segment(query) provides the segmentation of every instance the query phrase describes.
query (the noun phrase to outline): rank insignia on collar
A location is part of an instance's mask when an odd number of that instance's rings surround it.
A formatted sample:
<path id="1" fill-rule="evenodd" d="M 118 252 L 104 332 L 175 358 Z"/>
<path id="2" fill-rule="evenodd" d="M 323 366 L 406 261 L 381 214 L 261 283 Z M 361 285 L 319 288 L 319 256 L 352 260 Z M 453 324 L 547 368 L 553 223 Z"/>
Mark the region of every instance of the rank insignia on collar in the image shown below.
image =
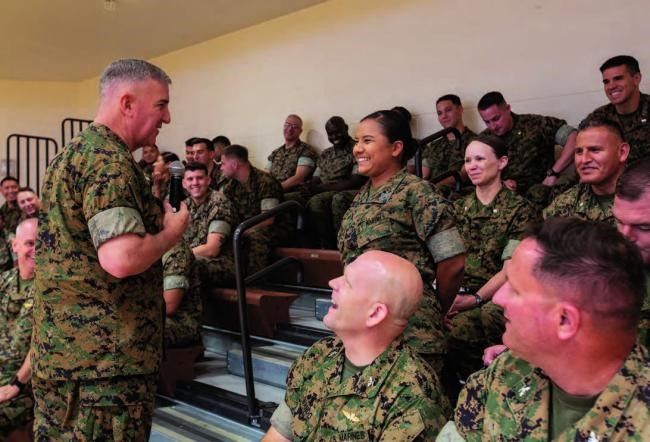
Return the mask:
<path id="1" fill-rule="evenodd" d="M 590 433 L 589 437 L 587 440 L 587 442 L 599 442 L 599 438 L 598 437 L 593 430 Z"/>
<path id="2" fill-rule="evenodd" d="M 523 386 L 519 389 L 518 394 L 521 397 L 525 395 L 530 389 L 532 387 L 528 386 Z"/>

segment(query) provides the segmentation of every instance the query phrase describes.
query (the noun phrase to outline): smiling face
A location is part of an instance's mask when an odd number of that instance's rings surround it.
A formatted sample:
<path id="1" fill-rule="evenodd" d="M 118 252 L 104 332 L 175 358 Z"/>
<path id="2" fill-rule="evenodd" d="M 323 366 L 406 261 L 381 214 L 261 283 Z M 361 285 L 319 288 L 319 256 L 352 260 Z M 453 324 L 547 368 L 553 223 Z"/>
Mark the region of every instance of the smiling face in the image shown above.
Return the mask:
<path id="1" fill-rule="evenodd" d="M 452 101 L 448 100 L 441 100 L 436 106 L 437 117 L 439 122 L 443 128 L 456 127 L 458 126 L 462 118 L 463 109 L 462 106 L 455 105 Z"/>
<path id="2" fill-rule="evenodd" d="M 631 74 L 629 69 L 626 65 L 622 65 L 605 69 L 602 73 L 602 79 L 605 93 L 610 102 L 616 106 L 623 106 L 639 94 L 639 86 L 641 79 L 641 73 Z"/>
<path id="3" fill-rule="evenodd" d="M 156 146 L 145 146 L 143 147 L 142 156 L 142 160 L 143 160 L 148 164 L 153 164 L 156 160 L 159 154 L 159 152 Z"/>
<path id="4" fill-rule="evenodd" d="M 22 222 L 16 230 L 16 237 L 12 241 L 12 250 L 16 253 L 17 257 L 18 266 L 21 272 L 21 276 L 23 277 L 28 274 L 33 276 L 34 272 L 34 267 L 35 247 L 37 224 L 35 219 L 29 219 L 29 220 Z"/>
<path id="5" fill-rule="evenodd" d="M 613 188 L 618 177 L 623 170 L 625 160 L 629 152 L 629 146 L 610 130 L 604 127 L 591 127 L 579 132 L 576 139 L 576 144 L 574 155 L 576 169 L 582 183 L 603 187 Z"/>
<path id="6" fill-rule="evenodd" d="M 17 196 L 17 201 L 18 205 L 23 213 L 24 213 L 29 217 L 37 216 L 36 215 L 40 209 L 40 200 L 36 194 L 30 190 L 24 190 L 19 192 Z"/>
<path id="7" fill-rule="evenodd" d="M 202 170 L 186 170 L 183 179 L 183 186 L 189 195 L 195 202 L 200 203 L 204 200 L 208 192 L 210 181 L 210 177 Z"/>
<path id="8" fill-rule="evenodd" d="M 296 142 L 299 138 L 302 132 L 302 121 L 298 118 L 292 115 L 287 117 L 283 126 L 283 132 L 284 138 L 286 143 L 292 144 Z"/>
<path id="9" fill-rule="evenodd" d="M 492 147 L 480 141 L 473 141 L 466 147 L 465 162 L 465 168 L 472 183 L 476 186 L 483 186 L 491 184 L 496 180 L 500 180 L 501 171 L 507 166 L 508 158 L 505 156 L 498 159 Z"/>
<path id="10" fill-rule="evenodd" d="M 377 121 L 373 119 L 365 119 L 357 126 L 356 135 L 356 143 L 353 150 L 354 157 L 358 165 L 358 171 L 360 175 L 368 176 L 374 181 L 383 181 L 394 174 L 401 167 L 400 158 L 403 148 L 403 144 L 401 141 L 391 142 L 384 134 L 382 125 Z"/>
<path id="11" fill-rule="evenodd" d="M 18 182 L 11 179 L 7 179 L 1 184 L 0 191 L 7 202 L 12 202 L 12 203 L 16 201 L 19 188 Z"/>

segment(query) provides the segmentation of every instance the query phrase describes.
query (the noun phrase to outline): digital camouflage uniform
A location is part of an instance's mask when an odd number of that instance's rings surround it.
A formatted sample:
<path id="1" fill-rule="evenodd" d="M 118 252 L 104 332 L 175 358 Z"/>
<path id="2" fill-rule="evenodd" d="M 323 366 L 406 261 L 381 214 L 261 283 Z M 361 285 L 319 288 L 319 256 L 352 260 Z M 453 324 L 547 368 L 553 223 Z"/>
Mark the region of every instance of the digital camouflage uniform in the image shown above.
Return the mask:
<path id="1" fill-rule="evenodd" d="M 403 441 L 432 441 L 445 422 L 445 400 L 435 376 L 420 358 L 413 354 L 402 339 L 398 338 L 371 364 L 345 381 L 341 382 L 345 359 L 345 353 L 342 341 L 336 337 L 328 337 L 311 346 L 293 365 L 287 379 L 287 389 L 285 400 L 293 417 L 292 421 L 293 439 L 304 441 L 362 440 Z"/>
<path id="2" fill-rule="evenodd" d="M 273 208 L 280 204 L 284 199 L 280 183 L 268 173 L 250 166 L 250 174 L 247 182 L 243 184 L 234 179 L 227 179 L 223 181 L 221 189 L 228 198 L 235 203 L 235 207 L 240 222 Z M 288 227 L 286 218 L 281 215 L 275 217 L 273 225 L 256 228 L 248 231 L 247 241 L 248 245 L 248 274 L 254 273 L 267 265 L 270 256 L 271 248 L 276 246 L 286 236 Z"/>
<path id="3" fill-rule="evenodd" d="M 222 234 L 224 238 L 218 257 L 210 258 L 196 256 L 196 261 L 198 281 L 194 284 L 211 285 L 220 286 L 232 284 L 234 280 L 234 259 L 232 247 L 231 234 L 238 223 L 238 218 L 232 203 L 222 192 L 209 189 L 205 199 L 199 206 L 190 198 L 185 199 L 190 215 L 190 223 L 184 234 L 183 239 L 191 249 L 206 243 L 209 234 L 214 233 Z"/>
<path id="4" fill-rule="evenodd" d="M 214 190 L 218 190 L 220 185 L 220 183 L 224 177 L 223 176 L 221 172 L 220 163 L 214 162 L 213 163 L 213 168 L 210 174 L 211 181 L 209 187 Z"/>
<path id="5" fill-rule="evenodd" d="M 461 393 L 455 412 L 455 423 L 459 433 L 468 441 L 534 441 L 545 442 L 549 440 L 549 415 L 551 382 L 541 370 L 506 351 L 485 369 L 472 375 Z M 650 369 L 647 350 L 637 345 L 632 351 L 622 366 L 597 399 L 593 407 L 571 427 L 556 437 L 554 441 L 583 441 L 587 442 L 606 441 L 650 441 L 650 380 Z"/>
<path id="6" fill-rule="evenodd" d="M 6 231 L 4 232 L 14 233 L 20 221 L 22 213 L 16 202 L 12 208 L 5 202 L 0 208 L 0 218 L 2 221 L 2 228 Z"/>
<path id="7" fill-rule="evenodd" d="M 456 147 L 456 140 L 450 140 L 445 136 L 442 137 L 425 145 L 422 149 L 422 166 L 430 169 L 429 179 L 451 170 L 459 171 L 464 164 L 465 150 L 467 146 L 477 134 L 466 127 L 461 136 L 460 148 Z M 409 165 L 414 164 L 416 160 L 410 159 Z"/>
<path id="8" fill-rule="evenodd" d="M 627 161 L 628 165 L 639 159 L 650 156 L 650 95 L 641 93 L 639 106 L 636 111 L 625 115 L 621 115 L 617 113 L 614 105 L 610 103 L 600 107 L 593 111 L 586 119 L 592 118 L 607 119 L 617 122 L 623 130 L 623 134 L 624 140 L 630 144 L 630 152 Z"/>
<path id="9" fill-rule="evenodd" d="M 639 332 L 639 342 L 647 348 L 650 348 L 650 267 L 646 264 L 645 270 L 646 282 L 646 292 L 642 308 L 641 315 L 638 328 Z"/>
<path id="10" fill-rule="evenodd" d="M 564 146 L 568 137 L 575 129 L 567 124 L 565 120 L 553 117 L 531 114 L 518 114 L 512 113 L 513 126 L 510 131 L 499 137 L 506 145 L 508 149 L 508 165 L 502 176 L 503 180 L 510 179 L 516 180 L 518 193 L 525 196 L 536 206 L 544 207 L 551 189 L 546 187 L 541 184 L 546 177 L 546 171 L 552 167 L 555 161 L 555 144 Z M 492 133 L 488 128 L 483 133 Z"/>
<path id="11" fill-rule="evenodd" d="M 612 212 L 613 196 L 599 197 L 594 194 L 590 185 L 579 183 L 554 199 L 548 207 L 543 212 L 545 220 L 552 217 L 575 217 L 589 221 L 603 221 L 615 226 L 615 220 Z"/>
<path id="12" fill-rule="evenodd" d="M 332 146 L 324 150 L 320 155 L 317 161 L 317 166 L 313 176 L 319 177 L 322 183 L 328 184 L 349 179 L 358 172 L 356 162 L 352 152 L 355 142 L 351 138 L 346 145 L 340 148 Z M 332 218 L 332 207 L 333 197 L 342 191 L 325 191 L 310 197 L 306 205 L 309 226 L 313 231 L 316 240 L 322 240 L 326 245 L 335 244 L 335 237 L 337 230 L 334 230 Z"/>
<path id="13" fill-rule="evenodd" d="M 0 274 L 0 386 L 8 385 L 21 366 L 29 350 L 33 324 L 33 318 L 32 314 L 34 291 L 33 280 L 20 280 L 18 269 L 15 268 Z M 0 403 L 0 440 L 4 440 L 11 431 L 28 423 L 33 417 L 33 400 L 31 391 L 28 387 L 12 400 Z"/>
<path id="14" fill-rule="evenodd" d="M 507 244 L 513 240 L 520 240 L 528 223 L 537 221 L 536 213 L 530 202 L 503 186 L 490 204 L 484 205 L 474 193 L 454 202 L 456 225 L 467 249 L 465 257 L 465 272 L 463 286 L 468 289 L 468 293 L 474 293 L 502 268 L 502 254 Z M 449 334 L 449 348 L 448 361 L 456 369 L 463 379 L 483 366 L 482 359 L 483 349 L 488 346 L 500 343 L 503 330 L 503 320 L 502 309 L 490 301 L 481 307 L 463 311 L 454 316 Z"/>
<path id="15" fill-rule="evenodd" d="M 11 207 L 6 203 L 0 206 L 0 217 L 2 228 L 0 231 L 0 271 L 10 270 L 13 266 L 13 258 L 11 244 L 11 240 L 15 235 L 15 231 L 22 218 L 23 214 L 16 202 L 14 207 Z"/>
<path id="16" fill-rule="evenodd" d="M 455 225 L 453 209 L 429 184 L 402 169 L 382 186 L 372 189 L 370 181 L 363 186 L 345 215 L 338 237 L 338 246 L 345 266 L 367 250 L 380 250 L 396 254 L 412 262 L 418 269 L 424 282 L 424 292 L 420 306 L 411 319 L 405 333 L 409 344 L 421 354 L 442 356 L 447 348 L 439 299 L 431 285 L 435 278 L 436 263 L 463 253 L 464 247 Z"/>
<path id="17" fill-rule="evenodd" d="M 124 142 L 105 126 L 93 123 L 70 142 L 52 161 L 43 181 L 37 243 L 34 315 L 35 324 L 31 348 L 35 402 L 35 439 L 72 440 L 76 438 L 147 438 L 150 429 L 156 377 L 160 362 L 163 332 L 162 267 L 159 261 L 140 274 L 119 279 L 105 272 L 98 261 L 97 248 L 107 240 L 125 234 L 157 234 L 162 218 L 162 210 L 150 191 L 143 174 Z"/>
<path id="18" fill-rule="evenodd" d="M 285 180 L 294 175 L 298 166 L 308 166 L 314 169 L 318 156 L 316 150 L 308 144 L 299 140 L 294 146 L 288 149 L 283 145 L 272 151 L 268 158 L 267 169 L 271 175 L 281 183 Z"/>
<path id="19" fill-rule="evenodd" d="M 200 294 L 200 288 L 197 277 L 193 277 L 193 272 L 197 270 L 194 265 L 195 259 L 191 250 L 185 241 L 181 240 L 170 250 L 162 256 L 163 270 L 163 290 L 183 289 L 184 293 L 180 304 L 174 313 L 165 317 L 165 348 L 180 347 L 201 343 L 201 332 L 202 304 Z"/>

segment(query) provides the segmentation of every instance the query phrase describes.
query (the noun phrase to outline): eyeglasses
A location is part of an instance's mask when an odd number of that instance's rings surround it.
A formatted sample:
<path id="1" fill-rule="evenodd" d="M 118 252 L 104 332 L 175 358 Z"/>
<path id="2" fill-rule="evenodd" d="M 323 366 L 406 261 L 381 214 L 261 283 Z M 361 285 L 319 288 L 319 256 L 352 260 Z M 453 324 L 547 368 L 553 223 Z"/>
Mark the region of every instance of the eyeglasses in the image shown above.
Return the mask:
<path id="1" fill-rule="evenodd" d="M 284 124 L 284 128 L 296 129 L 300 129 L 302 127 L 299 125 L 286 122 Z"/>

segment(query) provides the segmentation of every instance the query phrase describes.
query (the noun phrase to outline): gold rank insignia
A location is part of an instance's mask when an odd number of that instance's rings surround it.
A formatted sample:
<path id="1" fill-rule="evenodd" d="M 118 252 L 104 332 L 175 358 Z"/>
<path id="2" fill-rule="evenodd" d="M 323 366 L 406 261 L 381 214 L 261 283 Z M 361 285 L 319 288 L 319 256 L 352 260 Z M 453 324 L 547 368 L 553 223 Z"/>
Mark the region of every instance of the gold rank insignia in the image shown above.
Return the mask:
<path id="1" fill-rule="evenodd" d="M 360 421 L 359 418 L 353 413 L 345 411 L 347 410 L 342 410 L 342 414 L 350 421 L 354 423 L 358 423 Z"/>

